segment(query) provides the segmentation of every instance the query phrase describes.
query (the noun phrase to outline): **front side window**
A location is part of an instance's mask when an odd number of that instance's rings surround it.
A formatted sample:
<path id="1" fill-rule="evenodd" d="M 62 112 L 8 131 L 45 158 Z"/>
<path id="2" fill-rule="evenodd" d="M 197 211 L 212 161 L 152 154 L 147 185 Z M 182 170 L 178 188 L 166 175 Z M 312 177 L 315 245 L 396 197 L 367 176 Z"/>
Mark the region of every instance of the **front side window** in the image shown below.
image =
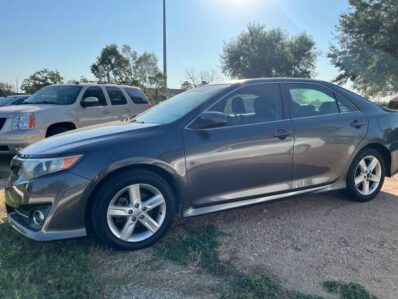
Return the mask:
<path id="1" fill-rule="evenodd" d="M 82 88 L 82 86 L 76 85 L 70 86 L 72 85 L 50 85 L 52 86 L 47 86 L 41 89 L 28 98 L 25 102 L 27 104 L 44 104 L 65 105 L 73 104 L 76 100 L 77 96 Z"/>
<path id="2" fill-rule="evenodd" d="M 314 85 L 314 86 L 299 84 L 287 84 L 290 96 L 292 100 L 293 106 L 293 117 L 296 118 L 324 115 L 339 113 L 339 110 L 335 99 L 333 94 L 326 89 Z"/>
<path id="3" fill-rule="evenodd" d="M 84 93 L 82 100 L 83 100 L 89 97 L 93 97 L 98 99 L 98 104 L 94 104 L 90 105 L 91 107 L 94 106 L 107 106 L 107 102 L 106 101 L 105 96 L 101 88 L 102 87 L 89 87 Z"/>
<path id="4" fill-rule="evenodd" d="M 128 95 L 135 104 L 147 104 L 148 102 L 144 95 L 140 90 L 133 88 L 125 88 L 125 92 L 126 91 Z"/>
<path id="5" fill-rule="evenodd" d="M 159 104 L 137 116 L 133 121 L 147 123 L 164 124 L 173 122 L 183 117 L 221 92 L 231 86 L 227 84 L 221 84 L 217 85 L 214 85 L 198 87 L 179 94 Z"/>
<path id="6" fill-rule="evenodd" d="M 123 105 L 127 104 L 126 98 L 125 97 L 120 89 L 116 87 L 106 87 L 106 89 L 110 98 L 111 104 L 114 105 Z"/>
<path id="7" fill-rule="evenodd" d="M 210 110 L 211 111 L 221 112 L 227 114 L 227 126 L 261 123 L 280 120 L 283 118 L 282 101 L 279 84 L 256 84 L 240 88 L 240 89 L 213 106 Z"/>
<path id="8" fill-rule="evenodd" d="M 342 97 L 340 95 L 336 94 L 336 98 L 339 108 L 340 112 L 343 113 L 352 112 L 357 111 L 356 107 L 353 104 L 346 100 Z"/>

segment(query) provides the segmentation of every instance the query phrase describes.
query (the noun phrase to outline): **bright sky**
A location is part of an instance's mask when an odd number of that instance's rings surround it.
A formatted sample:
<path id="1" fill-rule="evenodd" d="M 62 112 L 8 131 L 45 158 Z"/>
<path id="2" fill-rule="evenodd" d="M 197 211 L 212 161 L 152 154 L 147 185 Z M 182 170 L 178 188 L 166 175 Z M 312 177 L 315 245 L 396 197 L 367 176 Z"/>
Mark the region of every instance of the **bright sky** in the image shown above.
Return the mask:
<path id="1" fill-rule="evenodd" d="M 159 67 L 162 68 L 162 0 L 7 0 L 0 3 L 0 81 L 7 81 L 15 85 L 15 79 L 20 81 L 41 68 L 58 69 L 65 80 L 79 79 L 81 75 L 94 80 L 89 68 L 106 44 L 115 43 L 120 45 L 127 43 L 140 52 L 145 51 L 154 52 L 159 59 Z M 292 36 L 305 31 L 315 39 L 320 56 L 317 63 L 317 78 L 330 81 L 336 74 L 336 70 L 330 63 L 326 56 L 329 47 L 334 41 L 334 32 L 340 14 L 348 9 L 348 0 L 167 0 L 167 30 L 169 87 L 178 88 L 185 79 L 185 70 L 191 68 L 198 71 L 216 69 L 222 79 L 220 56 L 224 41 L 229 41 L 243 31 L 250 22 L 265 24 L 267 28 L 280 27 Z"/>

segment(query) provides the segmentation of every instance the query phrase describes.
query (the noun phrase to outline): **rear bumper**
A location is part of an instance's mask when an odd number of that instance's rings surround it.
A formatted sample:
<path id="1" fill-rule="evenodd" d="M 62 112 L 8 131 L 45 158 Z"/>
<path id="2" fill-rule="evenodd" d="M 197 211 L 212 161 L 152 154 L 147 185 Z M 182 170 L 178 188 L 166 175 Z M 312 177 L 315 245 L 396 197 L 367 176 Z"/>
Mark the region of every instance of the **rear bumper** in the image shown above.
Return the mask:
<path id="1" fill-rule="evenodd" d="M 39 129 L 37 130 L 30 130 L 12 131 L 0 132 L 0 154 L 15 154 L 21 149 L 29 145 L 41 140 L 45 138 L 45 134 L 44 130 Z"/>
<path id="2" fill-rule="evenodd" d="M 45 176 L 29 181 L 20 182 L 19 180 L 13 181 L 12 176 L 8 181 L 5 188 L 5 199 L 8 222 L 12 227 L 22 234 L 34 240 L 41 241 L 47 241 L 86 236 L 85 219 L 85 212 L 86 204 L 81 200 L 81 196 L 90 181 L 69 171 L 65 171 L 50 175 Z M 32 220 L 33 212 L 39 208 L 45 210 L 45 219 L 42 225 L 36 227 Z"/>

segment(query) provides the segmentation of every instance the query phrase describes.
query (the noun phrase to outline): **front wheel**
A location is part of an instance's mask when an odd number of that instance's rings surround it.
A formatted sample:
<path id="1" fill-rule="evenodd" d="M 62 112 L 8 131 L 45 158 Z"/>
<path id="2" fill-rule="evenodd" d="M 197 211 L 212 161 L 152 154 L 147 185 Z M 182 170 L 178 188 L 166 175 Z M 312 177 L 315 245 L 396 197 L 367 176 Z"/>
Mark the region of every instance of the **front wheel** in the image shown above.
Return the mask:
<path id="1" fill-rule="evenodd" d="M 175 208 L 175 201 L 173 192 L 167 182 L 162 178 L 156 174 L 145 170 L 134 170 L 119 174 L 113 177 L 104 184 L 96 194 L 97 196 L 93 204 L 91 212 L 91 221 L 95 232 L 101 241 L 115 248 L 131 250 L 140 249 L 151 245 L 157 241 L 165 234 L 173 219 Z"/>
<path id="2" fill-rule="evenodd" d="M 347 177 L 347 189 L 354 200 L 364 202 L 369 201 L 376 197 L 380 191 L 383 185 L 385 177 L 385 167 L 383 158 L 377 150 L 373 149 L 365 149 L 356 156 L 349 170 Z"/>

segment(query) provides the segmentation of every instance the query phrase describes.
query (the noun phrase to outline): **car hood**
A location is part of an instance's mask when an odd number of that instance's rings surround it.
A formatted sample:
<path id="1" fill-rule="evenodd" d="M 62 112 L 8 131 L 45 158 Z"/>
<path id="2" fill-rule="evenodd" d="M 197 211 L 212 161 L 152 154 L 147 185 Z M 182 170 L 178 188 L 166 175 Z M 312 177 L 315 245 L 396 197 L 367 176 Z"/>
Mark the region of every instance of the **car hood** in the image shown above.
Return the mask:
<path id="1" fill-rule="evenodd" d="M 18 105 L 4 106 L 0 107 L 0 117 L 9 116 L 13 116 L 17 114 L 17 113 L 28 112 L 35 112 L 41 110 L 45 110 L 51 108 L 52 108 L 57 105 L 42 104 L 38 105 L 30 104 L 21 104 L 23 105 Z"/>
<path id="2" fill-rule="evenodd" d="M 153 127 L 160 126 L 156 124 L 133 123 L 125 121 L 117 121 L 119 122 L 110 123 L 106 125 L 98 125 L 75 130 L 51 137 L 38 142 L 22 150 L 18 155 L 26 158 L 33 157 L 40 157 L 44 156 L 48 157 L 79 153 L 83 148 L 92 147 L 96 144 L 113 139 L 123 138 L 125 136 L 131 137 L 134 134 L 138 134 Z"/>

